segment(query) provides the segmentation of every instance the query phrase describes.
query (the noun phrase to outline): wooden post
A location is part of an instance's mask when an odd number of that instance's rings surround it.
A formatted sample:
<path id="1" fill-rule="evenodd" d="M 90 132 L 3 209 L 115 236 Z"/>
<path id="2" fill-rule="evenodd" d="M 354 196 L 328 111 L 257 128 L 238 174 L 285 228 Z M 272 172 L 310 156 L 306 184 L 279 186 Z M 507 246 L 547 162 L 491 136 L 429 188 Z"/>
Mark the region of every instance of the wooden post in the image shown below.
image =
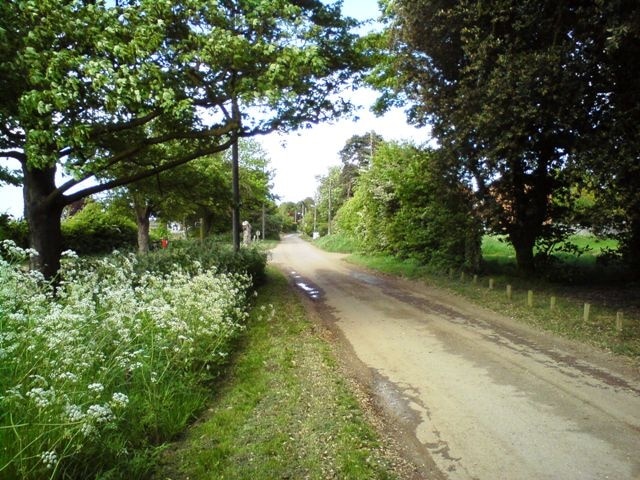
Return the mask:
<path id="1" fill-rule="evenodd" d="M 460 275 L 460 281 L 463 282 L 465 281 L 465 273 L 463 270 Z"/>
<path id="2" fill-rule="evenodd" d="M 616 329 L 618 333 L 622 332 L 623 328 L 623 313 L 624 312 L 618 311 L 616 315 Z"/>
<path id="3" fill-rule="evenodd" d="M 478 281 L 478 275 L 476 274 L 474 274 L 473 279 L 473 284 L 476 285 Z"/>
<path id="4" fill-rule="evenodd" d="M 554 310 L 556 307 L 557 300 L 555 296 L 551 296 L 550 299 L 550 310 Z"/>
<path id="5" fill-rule="evenodd" d="M 491 278 L 489 280 L 489 288 L 491 291 L 494 287 L 494 280 L 495 279 Z"/>
<path id="6" fill-rule="evenodd" d="M 454 270 L 453 268 L 449 268 L 449 278 L 453 279 L 451 278 L 453 278 Z"/>
<path id="7" fill-rule="evenodd" d="M 511 285 L 507 285 L 506 288 L 506 296 L 508 300 L 511 300 L 512 298 L 512 287 Z"/>
<path id="8" fill-rule="evenodd" d="M 528 291 L 527 299 L 527 303 L 528 307 L 533 307 L 533 291 L 531 290 Z"/>
<path id="9" fill-rule="evenodd" d="M 590 313 L 590 307 L 591 307 L 589 303 L 585 303 L 584 306 L 583 314 L 583 318 L 584 322 L 588 322 L 589 321 Z"/>

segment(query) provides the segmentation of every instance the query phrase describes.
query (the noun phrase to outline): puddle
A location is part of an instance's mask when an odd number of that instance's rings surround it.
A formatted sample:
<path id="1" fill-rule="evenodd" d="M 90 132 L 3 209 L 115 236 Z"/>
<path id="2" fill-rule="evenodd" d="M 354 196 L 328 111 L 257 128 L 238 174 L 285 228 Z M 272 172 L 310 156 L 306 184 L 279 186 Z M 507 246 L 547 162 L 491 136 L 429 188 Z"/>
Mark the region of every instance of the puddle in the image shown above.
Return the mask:
<path id="1" fill-rule="evenodd" d="M 313 300 L 319 300 L 323 296 L 323 292 L 319 287 L 309 280 L 303 277 L 296 272 L 291 270 L 290 275 L 296 287 L 302 291 L 306 296 Z"/>
<path id="2" fill-rule="evenodd" d="M 350 275 L 358 280 L 371 285 L 382 285 L 384 282 L 379 278 L 369 274 L 361 272 L 355 271 L 349 271 Z"/>

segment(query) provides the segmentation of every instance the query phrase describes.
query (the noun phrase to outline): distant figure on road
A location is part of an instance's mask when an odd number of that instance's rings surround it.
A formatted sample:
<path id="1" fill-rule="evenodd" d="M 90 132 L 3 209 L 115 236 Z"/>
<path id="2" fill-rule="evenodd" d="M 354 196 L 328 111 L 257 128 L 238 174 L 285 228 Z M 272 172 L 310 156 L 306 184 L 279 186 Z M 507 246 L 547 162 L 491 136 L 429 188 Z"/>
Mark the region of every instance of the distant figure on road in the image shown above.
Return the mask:
<path id="1" fill-rule="evenodd" d="M 244 221 L 242 222 L 243 234 L 243 245 L 248 246 L 251 242 L 251 232 L 252 228 L 249 222 L 248 221 Z"/>

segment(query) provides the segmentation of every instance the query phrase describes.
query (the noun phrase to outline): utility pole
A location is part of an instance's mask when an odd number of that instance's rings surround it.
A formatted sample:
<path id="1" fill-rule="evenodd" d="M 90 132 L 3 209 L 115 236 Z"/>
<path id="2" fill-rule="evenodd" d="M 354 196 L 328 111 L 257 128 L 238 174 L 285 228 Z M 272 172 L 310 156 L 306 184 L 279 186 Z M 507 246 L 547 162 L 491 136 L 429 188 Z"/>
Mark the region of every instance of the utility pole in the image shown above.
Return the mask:
<path id="1" fill-rule="evenodd" d="M 313 229 L 313 233 L 314 235 L 317 230 L 317 201 L 314 201 L 314 220 Z"/>
<path id="2" fill-rule="evenodd" d="M 233 251 L 238 252 L 240 248 L 240 200 L 239 177 L 239 161 L 238 138 L 238 132 L 240 128 L 240 118 L 237 98 L 232 98 L 232 120 L 239 122 L 232 133 L 232 206 L 233 210 L 232 215 L 232 231 Z"/>
<path id="3" fill-rule="evenodd" d="M 328 209 L 328 235 L 331 235 L 331 225 L 332 217 L 331 219 L 332 201 L 332 181 L 330 177 L 329 180 L 329 188 Z"/>

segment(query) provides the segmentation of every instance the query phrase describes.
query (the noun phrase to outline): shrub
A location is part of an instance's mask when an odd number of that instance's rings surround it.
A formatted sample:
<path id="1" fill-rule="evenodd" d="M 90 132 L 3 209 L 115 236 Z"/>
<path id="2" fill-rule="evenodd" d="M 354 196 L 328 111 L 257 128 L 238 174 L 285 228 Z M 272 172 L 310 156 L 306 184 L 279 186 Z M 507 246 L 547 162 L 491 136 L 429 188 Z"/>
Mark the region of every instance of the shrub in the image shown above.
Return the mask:
<path id="1" fill-rule="evenodd" d="M 23 220 L 17 220 L 6 214 L 0 214 L 0 240 L 12 240 L 17 245 L 23 248 L 27 248 L 29 240 L 28 237 L 29 233 L 27 221 Z"/>
<path id="2" fill-rule="evenodd" d="M 219 272 L 230 273 L 240 273 L 249 275 L 255 285 L 261 284 L 265 278 L 265 271 L 267 258 L 265 254 L 256 248 L 241 248 L 239 252 L 234 252 L 228 242 L 219 242 L 214 239 L 207 239 L 203 242 L 196 240 L 174 240 L 169 242 L 168 248 L 154 251 L 138 259 L 137 267 L 139 271 L 152 271 L 167 275 L 178 268 L 190 271 L 197 267 L 205 270 L 214 269 Z"/>
<path id="3" fill-rule="evenodd" d="M 109 253 L 115 249 L 126 250 L 135 248 L 137 241 L 137 226 L 133 220 L 121 214 L 111 212 L 98 202 L 90 202 L 76 214 L 64 220 L 62 224 L 62 230 L 65 249 L 72 250 L 81 255 Z"/>
<path id="4" fill-rule="evenodd" d="M 408 145 L 389 143 L 379 148 L 374 158 L 370 169 L 361 175 L 355 194 L 341 209 L 337 217 L 339 230 L 351 234 L 366 251 L 387 253 L 405 258 L 414 258 L 435 268 L 451 266 L 477 270 L 480 262 L 481 224 L 473 213 L 471 193 L 460 181 L 449 173 L 438 153 Z"/>

